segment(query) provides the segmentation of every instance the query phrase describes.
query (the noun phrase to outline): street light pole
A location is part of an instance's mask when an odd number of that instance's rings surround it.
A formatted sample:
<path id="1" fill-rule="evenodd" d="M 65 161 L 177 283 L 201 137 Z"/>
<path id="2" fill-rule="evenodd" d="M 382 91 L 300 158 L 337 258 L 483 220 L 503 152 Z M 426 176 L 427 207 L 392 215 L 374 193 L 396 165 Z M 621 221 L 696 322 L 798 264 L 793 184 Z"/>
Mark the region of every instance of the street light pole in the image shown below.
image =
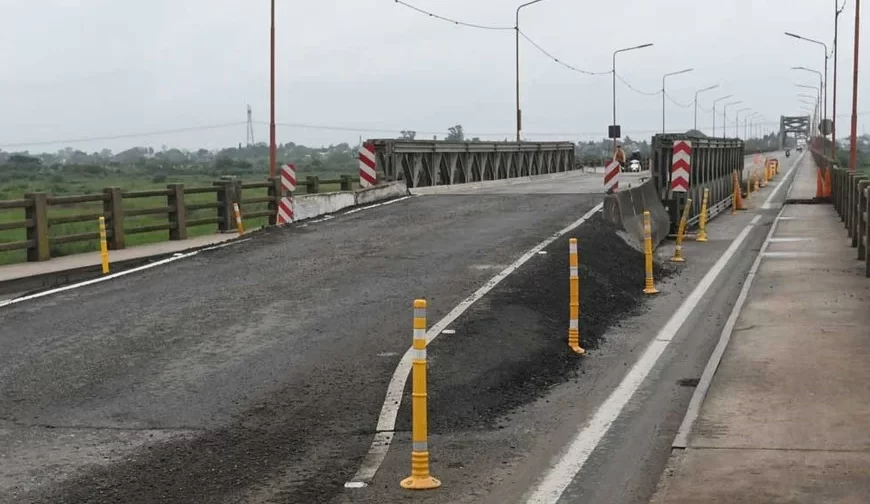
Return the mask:
<path id="1" fill-rule="evenodd" d="M 695 92 L 694 99 L 694 128 L 697 132 L 698 128 L 697 122 L 698 108 L 698 95 L 704 92 L 718 88 L 720 84 L 716 84 L 702 89 Z"/>
<path id="2" fill-rule="evenodd" d="M 693 71 L 693 68 L 688 68 L 686 69 L 669 73 L 663 75 L 662 80 L 662 134 L 666 133 L 665 125 L 666 97 L 666 90 L 665 86 L 667 77 L 683 74 Z"/>
<path id="3" fill-rule="evenodd" d="M 715 137 L 716 127 L 715 129 L 716 121 L 716 106 L 717 102 L 730 98 L 734 95 L 733 94 L 729 94 L 731 95 L 724 96 L 717 99 L 713 101 L 713 129 L 712 133 L 713 137 Z"/>
<path id="4" fill-rule="evenodd" d="M 836 159 L 837 139 L 836 134 L 837 112 L 838 77 L 838 34 L 839 18 L 845 6 L 845 0 L 841 6 L 837 9 L 837 0 L 834 0 L 835 12 L 833 51 L 834 64 L 833 79 L 833 87 L 834 85 L 833 96 L 832 125 L 832 158 Z"/>
<path id="5" fill-rule="evenodd" d="M 275 0 L 271 0 L 271 20 L 270 43 L 270 135 L 269 158 L 269 174 L 270 178 L 276 177 L 277 169 L 276 123 L 275 116 Z"/>
<path id="6" fill-rule="evenodd" d="M 828 76 L 828 63 L 829 55 L 827 45 L 820 41 L 808 38 L 788 32 L 785 32 L 786 35 L 795 38 L 820 45 L 824 48 L 825 53 L 824 54 L 824 102 L 822 115 L 824 120 L 827 120 L 827 94 L 828 82 L 827 84 Z"/>
<path id="7" fill-rule="evenodd" d="M 612 105 L 613 111 L 612 122 L 612 126 L 616 127 L 616 55 L 620 53 L 640 49 L 653 46 L 652 42 L 640 45 L 621 49 L 620 49 L 613 52 L 612 65 Z M 615 153 L 617 142 L 617 138 L 613 137 L 613 147 Z"/>
<path id="8" fill-rule="evenodd" d="M 853 172 L 857 169 L 857 95 L 858 91 L 859 49 L 860 7 L 860 0 L 855 0 L 855 22 L 854 45 L 853 72 L 853 84 L 851 125 L 850 152 L 849 170 Z"/>
<path id="9" fill-rule="evenodd" d="M 723 106 L 723 138 L 727 136 L 727 108 L 730 106 L 739 104 L 743 103 L 741 99 L 740 100 L 727 103 Z"/>
<path id="10" fill-rule="evenodd" d="M 739 114 L 743 112 L 746 112 L 751 110 L 751 108 L 744 108 L 737 111 L 735 117 L 735 138 L 739 138 Z"/>
<path id="11" fill-rule="evenodd" d="M 530 5 L 540 2 L 544 0 L 533 0 L 521 5 L 516 10 L 515 27 L 516 53 L 516 141 L 521 143 L 522 118 L 520 104 L 520 42 L 519 19 L 519 13 L 521 9 Z"/>

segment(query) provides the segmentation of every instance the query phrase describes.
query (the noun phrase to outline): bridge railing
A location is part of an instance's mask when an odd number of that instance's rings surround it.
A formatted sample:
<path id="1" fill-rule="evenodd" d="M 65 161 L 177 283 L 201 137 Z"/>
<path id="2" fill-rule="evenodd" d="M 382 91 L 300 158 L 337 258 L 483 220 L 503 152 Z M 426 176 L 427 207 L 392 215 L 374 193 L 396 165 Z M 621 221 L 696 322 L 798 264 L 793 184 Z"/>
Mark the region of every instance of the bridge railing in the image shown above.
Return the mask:
<path id="1" fill-rule="evenodd" d="M 568 171 L 574 169 L 575 145 L 571 142 L 458 142 L 390 139 L 368 140 L 374 146 L 379 179 L 390 181 L 403 180 L 409 188 L 495 180 Z"/>
<path id="2" fill-rule="evenodd" d="M 851 172 L 845 169 L 834 166 L 831 187 L 832 203 L 843 221 L 853 245 L 857 250 L 857 259 L 866 262 L 865 271 L 866 276 L 870 278 L 870 177 L 860 172 Z"/>
<path id="3" fill-rule="evenodd" d="M 212 186 L 186 187 L 182 184 L 169 184 L 165 188 L 129 191 L 110 186 L 97 193 L 77 195 L 57 195 L 40 192 L 29 193 L 16 200 L 0 200 L 0 212 L 7 214 L 0 221 L 0 232 L 5 232 L 5 241 L 0 242 L 0 252 L 24 251 L 26 261 L 42 261 L 57 256 L 94 249 L 99 236 L 98 217 L 105 217 L 108 247 L 114 250 L 127 248 L 128 240 L 136 242 L 188 239 L 189 228 L 212 225 L 220 232 L 236 232 L 232 206 L 238 202 L 244 220 L 264 219 L 274 225 L 282 189 L 279 178 L 246 183 L 231 177 L 225 177 L 213 182 Z M 323 179 L 312 175 L 303 180 L 294 194 L 315 194 L 325 189 L 351 191 L 355 186 L 353 176 L 345 175 L 339 178 Z M 137 235 L 165 232 L 164 236 L 132 238 Z M 22 218 L 12 215 L 19 212 Z"/>
<path id="4" fill-rule="evenodd" d="M 651 178 L 668 213 L 673 231 L 679 221 L 687 198 L 692 198 L 692 224 L 700 213 L 704 189 L 710 189 L 709 212 L 711 218 L 730 206 L 733 192 L 733 171 L 737 171 L 743 180 L 744 142 L 738 139 L 695 137 L 683 134 L 658 134 L 652 138 L 652 153 Z M 692 146 L 689 192 L 675 192 L 671 190 L 671 176 L 674 141 L 690 141 Z"/>

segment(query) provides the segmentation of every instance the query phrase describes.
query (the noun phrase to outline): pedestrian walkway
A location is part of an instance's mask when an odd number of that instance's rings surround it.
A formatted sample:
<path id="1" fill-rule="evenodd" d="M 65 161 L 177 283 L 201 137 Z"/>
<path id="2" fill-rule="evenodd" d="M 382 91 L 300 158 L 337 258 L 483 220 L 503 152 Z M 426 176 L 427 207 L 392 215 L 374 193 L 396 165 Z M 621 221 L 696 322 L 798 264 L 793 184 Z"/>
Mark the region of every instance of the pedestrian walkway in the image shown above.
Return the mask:
<path id="1" fill-rule="evenodd" d="M 870 501 L 870 285 L 838 215 L 830 204 L 793 204 L 785 207 L 763 254 L 747 298 L 684 449 L 675 449 L 651 502 L 657 504 L 714 503 L 864 503 Z M 812 199 L 816 191 L 815 167 L 809 157 L 801 164 L 790 199 Z"/>
<path id="2" fill-rule="evenodd" d="M 0 266 L 0 283 L 25 278 L 51 274 L 57 274 L 101 265 L 100 252 L 92 252 L 59 257 L 45 261 L 20 263 Z M 168 241 L 138 246 L 109 252 L 109 258 L 111 263 L 162 256 L 191 249 L 222 243 L 238 237 L 237 233 L 216 233 L 178 241 Z"/>

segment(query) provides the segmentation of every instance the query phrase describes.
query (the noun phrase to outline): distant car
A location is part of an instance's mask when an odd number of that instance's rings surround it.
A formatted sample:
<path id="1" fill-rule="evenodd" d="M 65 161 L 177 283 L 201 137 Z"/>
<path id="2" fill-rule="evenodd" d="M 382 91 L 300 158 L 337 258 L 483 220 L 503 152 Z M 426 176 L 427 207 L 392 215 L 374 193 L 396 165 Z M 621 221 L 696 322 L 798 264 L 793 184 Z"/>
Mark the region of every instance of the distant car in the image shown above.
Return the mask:
<path id="1" fill-rule="evenodd" d="M 629 164 L 628 172 L 640 172 L 641 170 L 641 164 L 639 160 L 633 159 Z"/>
<path id="2" fill-rule="evenodd" d="M 802 152 L 803 150 L 803 145 L 797 145 L 796 149 L 798 152 Z"/>

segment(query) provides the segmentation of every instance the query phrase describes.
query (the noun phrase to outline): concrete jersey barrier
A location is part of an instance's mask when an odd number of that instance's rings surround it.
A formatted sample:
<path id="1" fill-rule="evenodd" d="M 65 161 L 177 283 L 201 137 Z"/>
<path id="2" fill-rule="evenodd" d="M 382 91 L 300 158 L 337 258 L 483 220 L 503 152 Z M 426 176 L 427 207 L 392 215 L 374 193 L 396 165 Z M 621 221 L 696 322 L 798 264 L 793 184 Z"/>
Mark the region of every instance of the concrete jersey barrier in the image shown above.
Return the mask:
<path id="1" fill-rule="evenodd" d="M 376 203 L 382 201 L 408 195 L 408 188 L 404 182 L 397 181 L 351 192 L 347 191 L 327 193 L 309 194 L 293 197 L 293 203 L 294 221 L 302 221 L 337 212 L 351 207 Z"/>
<path id="2" fill-rule="evenodd" d="M 659 197 L 652 180 L 648 180 L 637 186 L 606 196 L 603 209 L 604 218 L 629 234 L 632 238 L 636 239 L 638 244 L 642 244 L 644 239 L 643 226 L 643 214 L 645 210 L 649 211 L 651 216 L 652 236 L 653 246 L 655 247 L 667 237 L 670 229 L 670 218 Z"/>

